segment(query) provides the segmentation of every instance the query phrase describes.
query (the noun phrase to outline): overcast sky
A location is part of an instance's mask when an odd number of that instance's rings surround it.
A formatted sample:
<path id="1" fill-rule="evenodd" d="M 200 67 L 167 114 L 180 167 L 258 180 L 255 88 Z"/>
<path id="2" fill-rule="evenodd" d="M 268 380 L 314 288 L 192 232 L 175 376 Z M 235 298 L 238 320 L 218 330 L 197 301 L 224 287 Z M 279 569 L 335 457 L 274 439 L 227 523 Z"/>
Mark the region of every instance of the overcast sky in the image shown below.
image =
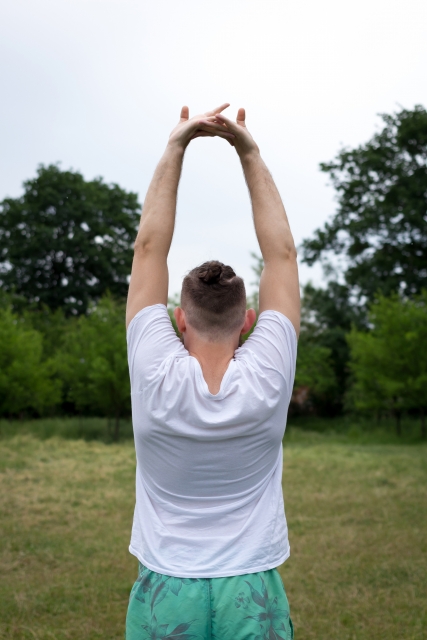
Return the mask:
<path id="1" fill-rule="evenodd" d="M 153 172 L 183 104 L 188 104 L 193 115 L 226 101 L 232 103 L 228 111 L 234 118 L 239 106 L 247 108 L 247 126 L 253 134 L 282 194 L 297 244 L 307 237 L 335 211 L 334 192 L 318 169 L 319 162 L 332 159 L 341 146 L 365 143 L 381 123 L 375 114 L 427 103 L 427 0 L 361 0 L 352 3 L 341 0 L 229 0 L 223 3 L 189 0 L 3 0 L 0 12 L 1 94 L 1 135 L 0 198 L 20 196 L 22 180 L 33 177 L 39 163 L 61 162 L 62 168 L 80 170 L 87 180 L 99 175 L 139 194 L 141 203 Z M 197 139 L 188 150 L 179 195 L 177 227 L 170 256 L 170 293 L 177 292 L 184 272 L 204 260 L 216 258 L 232 265 L 249 283 L 252 279 L 250 251 L 258 250 L 250 215 L 249 200 L 235 151 L 223 140 Z M 301 266 L 301 281 L 322 282 L 320 269 Z"/>

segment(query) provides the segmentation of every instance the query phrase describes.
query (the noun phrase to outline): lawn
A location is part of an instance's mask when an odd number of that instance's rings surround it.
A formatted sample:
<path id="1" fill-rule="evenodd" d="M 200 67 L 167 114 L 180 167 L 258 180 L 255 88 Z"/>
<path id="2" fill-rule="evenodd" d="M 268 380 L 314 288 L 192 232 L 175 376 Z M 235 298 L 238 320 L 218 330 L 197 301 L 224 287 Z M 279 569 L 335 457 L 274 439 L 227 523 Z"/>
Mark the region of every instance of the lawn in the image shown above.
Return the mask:
<path id="1" fill-rule="evenodd" d="M 305 432 L 293 427 L 285 437 L 284 493 L 290 531 L 291 557 L 280 570 L 287 590 L 297 640 L 370 640 L 398 638 L 404 640 L 427 639 L 427 445 L 362 443 L 349 436 Z M 134 452 L 131 440 L 116 444 L 51 437 L 44 440 L 30 433 L 8 434 L 0 440 L 0 508 L 1 512 L 0 555 L 0 638 L 10 640 L 27 639 L 86 640 L 122 638 L 128 595 L 136 574 L 136 561 L 127 551 L 133 512 L 134 490 Z"/>

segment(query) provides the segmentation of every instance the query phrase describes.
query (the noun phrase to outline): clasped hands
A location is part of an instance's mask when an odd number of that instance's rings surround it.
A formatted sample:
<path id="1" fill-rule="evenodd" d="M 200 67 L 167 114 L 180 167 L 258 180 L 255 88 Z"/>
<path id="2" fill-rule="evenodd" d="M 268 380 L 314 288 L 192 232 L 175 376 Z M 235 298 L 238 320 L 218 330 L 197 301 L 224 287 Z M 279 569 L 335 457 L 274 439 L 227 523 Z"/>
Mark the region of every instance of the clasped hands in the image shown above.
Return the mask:
<path id="1" fill-rule="evenodd" d="M 230 104 L 226 103 L 201 115 L 189 118 L 189 109 L 186 105 L 182 109 L 179 123 L 172 132 L 169 139 L 169 145 L 176 147 L 184 151 L 192 139 L 200 137 L 221 137 L 228 141 L 230 145 L 235 148 L 240 157 L 259 151 L 258 147 L 246 127 L 245 120 L 245 109 L 240 108 L 235 122 L 225 117 L 221 112 L 227 108 Z"/>

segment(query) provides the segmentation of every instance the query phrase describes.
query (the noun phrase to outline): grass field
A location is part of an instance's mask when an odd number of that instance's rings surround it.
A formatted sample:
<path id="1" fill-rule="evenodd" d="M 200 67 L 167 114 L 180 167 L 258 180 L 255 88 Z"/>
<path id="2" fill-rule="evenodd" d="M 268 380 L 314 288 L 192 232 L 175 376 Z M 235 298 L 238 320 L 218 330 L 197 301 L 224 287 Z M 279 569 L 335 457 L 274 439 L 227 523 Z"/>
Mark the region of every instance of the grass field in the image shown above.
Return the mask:
<path id="1" fill-rule="evenodd" d="M 285 439 L 284 494 L 290 531 L 291 557 L 280 570 L 287 590 L 298 640 L 418 640 L 427 638 L 427 446 L 423 444 L 382 444 L 356 436 L 313 433 L 291 428 Z M 43 439 L 25 431 L 16 435 L 2 431 L 0 462 L 0 507 L 1 511 L 0 554 L 0 638 L 9 640 L 28 639 L 85 640 L 123 638 L 127 599 L 136 574 L 136 561 L 127 551 L 133 512 L 134 490 L 134 452 L 131 440 L 118 444 L 58 438 Z"/>

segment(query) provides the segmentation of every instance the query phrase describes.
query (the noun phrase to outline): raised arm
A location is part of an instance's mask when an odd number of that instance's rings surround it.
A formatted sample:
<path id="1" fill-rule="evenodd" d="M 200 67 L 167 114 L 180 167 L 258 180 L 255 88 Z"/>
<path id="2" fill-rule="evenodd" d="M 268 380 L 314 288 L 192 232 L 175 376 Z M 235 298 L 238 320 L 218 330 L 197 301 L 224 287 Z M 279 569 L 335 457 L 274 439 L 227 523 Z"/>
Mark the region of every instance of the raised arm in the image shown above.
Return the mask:
<path id="1" fill-rule="evenodd" d="M 245 127 L 245 109 L 239 109 L 236 124 L 218 112 L 215 121 L 225 124 L 229 131 L 236 135 L 233 143 L 240 158 L 251 199 L 255 229 L 264 262 L 264 268 L 260 279 L 259 302 L 260 312 L 267 310 L 279 311 L 289 318 L 298 334 L 300 323 L 300 296 L 296 250 L 286 213 L 279 193 L 271 175 L 261 157 L 258 147 Z"/>
<path id="2" fill-rule="evenodd" d="M 180 121 L 171 134 L 165 151 L 156 169 L 145 198 L 140 225 L 134 247 L 134 255 L 126 311 L 126 326 L 142 308 L 159 303 L 167 305 L 168 289 L 168 276 L 167 259 L 173 235 L 176 211 L 177 193 L 185 150 L 191 140 L 201 136 L 218 136 L 232 141 L 234 137 L 223 124 L 214 122 L 216 114 L 225 109 L 229 104 L 224 104 L 209 112 L 189 119 L 188 107 L 182 108 Z"/>

